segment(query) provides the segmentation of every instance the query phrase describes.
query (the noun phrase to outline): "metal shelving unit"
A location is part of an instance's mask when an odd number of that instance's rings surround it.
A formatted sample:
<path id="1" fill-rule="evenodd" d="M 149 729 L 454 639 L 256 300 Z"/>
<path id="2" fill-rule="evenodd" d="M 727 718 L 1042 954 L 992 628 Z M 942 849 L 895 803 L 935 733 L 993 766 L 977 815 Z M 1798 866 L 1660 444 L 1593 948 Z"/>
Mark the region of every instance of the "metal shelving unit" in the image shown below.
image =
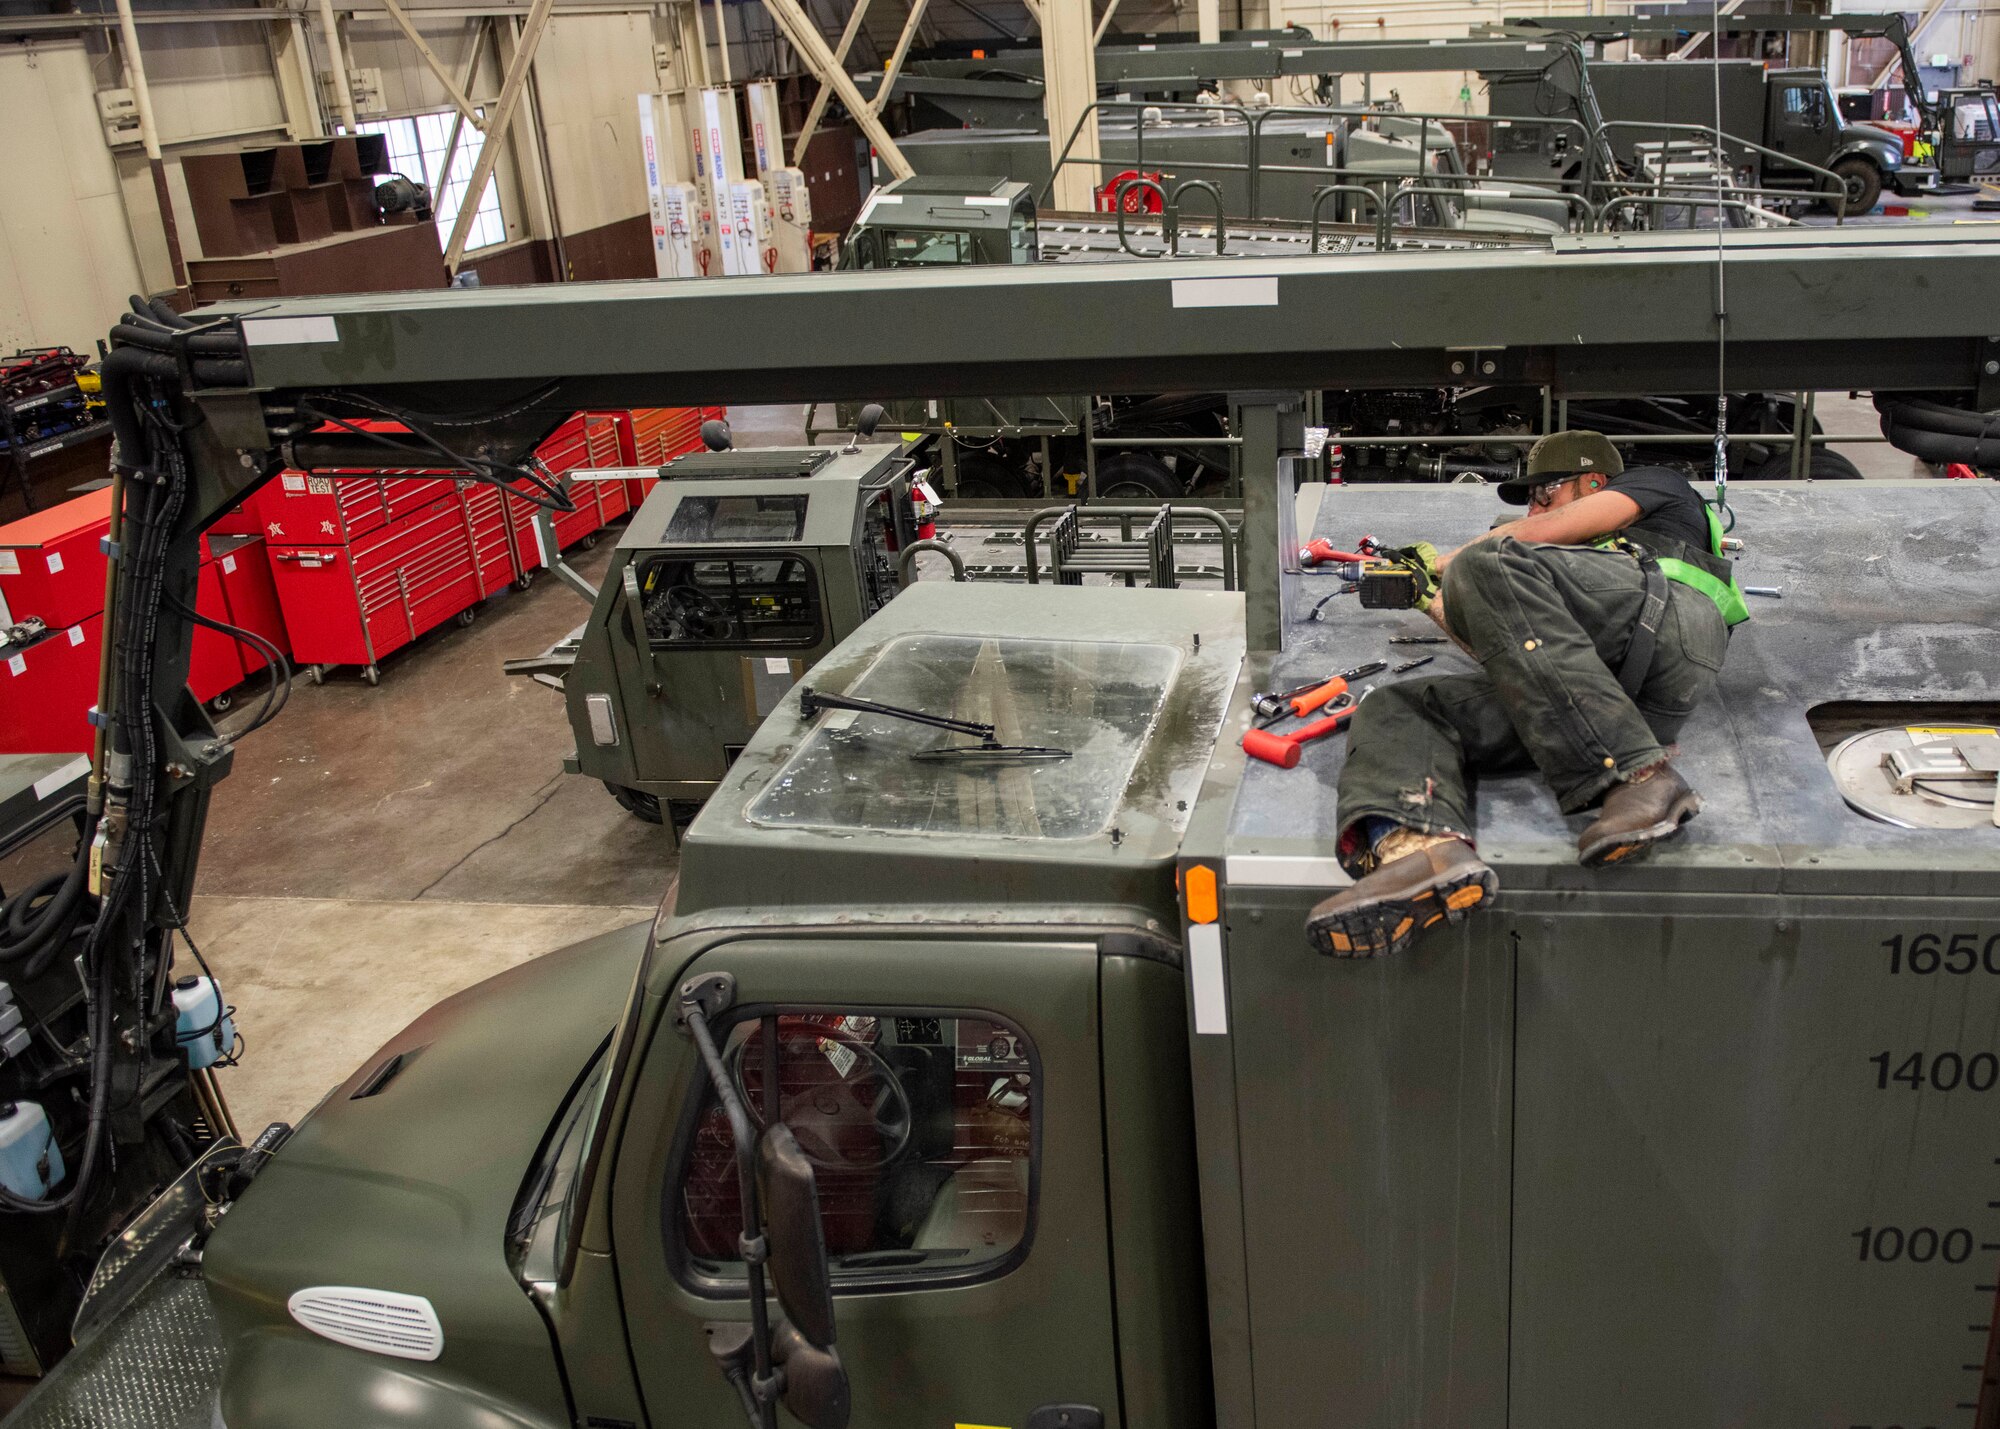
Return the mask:
<path id="1" fill-rule="evenodd" d="M 0 405 L 0 438 L 7 443 L 7 451 L 25 507 L 33 511 L 34 503 L 29 473 L 30 462 L 97 438 L 109 432 L 111 427 L 107 420 L 94 421 L 68 432 L 24 445 L 19 436 L 18 417 L 41 407 L 82 395 L 77 383 L 71 382 L 45 392 Z"/>

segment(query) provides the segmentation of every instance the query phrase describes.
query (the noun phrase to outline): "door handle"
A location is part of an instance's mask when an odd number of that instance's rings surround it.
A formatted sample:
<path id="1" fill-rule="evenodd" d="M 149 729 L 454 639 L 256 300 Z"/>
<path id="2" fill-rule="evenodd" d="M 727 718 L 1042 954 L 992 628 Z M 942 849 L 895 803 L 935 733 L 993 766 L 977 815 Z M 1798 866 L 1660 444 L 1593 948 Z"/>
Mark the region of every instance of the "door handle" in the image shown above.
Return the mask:
<path id="1" fill-rule="evenodd" d="M 1104 1421 L 1102 1411 L 1094 1407 L 1078 1404 L 1052 1404 L 1039 1407 L 1030 1414 L 1026 1429 L 1103 1429 Z"/>

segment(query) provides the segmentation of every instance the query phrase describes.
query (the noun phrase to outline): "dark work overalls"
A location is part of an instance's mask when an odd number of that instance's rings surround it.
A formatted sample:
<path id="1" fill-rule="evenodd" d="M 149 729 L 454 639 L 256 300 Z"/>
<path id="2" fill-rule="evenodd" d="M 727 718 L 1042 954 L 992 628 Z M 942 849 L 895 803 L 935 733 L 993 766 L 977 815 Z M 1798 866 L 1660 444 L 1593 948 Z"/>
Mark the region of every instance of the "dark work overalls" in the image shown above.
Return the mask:
<path id="1" fill-rule="evenodd" d="M 1470 773 L 1537 767 L 1566 814 L 1590 808 L 1617 779 L 1658 761 L 1721 671 L 1730 626 L 1747 617 L 1712 510 L 1710 552 L 1649 532 L 1632 532 L 1599 546 L 1535 545 L 1504 537 L 1469 546 L 1453 558 L 1442 580 L 1446 623 L 1480 662 L 1480 671 L 1380 686 L 1364 700 L 1351 721 L 1346 762 L 1339 781 L 1340 857 L 1351 873 L 1365 872 L 1367 844 L 1356 825 L 1372 815 L 1427 832 L 1471 835 Z M 1631 667 L 1626 664 L 1647 607 L 1650 587 L 1656 605 Z M 1653 651 L 1640 669 L 1648 637 Z"/>

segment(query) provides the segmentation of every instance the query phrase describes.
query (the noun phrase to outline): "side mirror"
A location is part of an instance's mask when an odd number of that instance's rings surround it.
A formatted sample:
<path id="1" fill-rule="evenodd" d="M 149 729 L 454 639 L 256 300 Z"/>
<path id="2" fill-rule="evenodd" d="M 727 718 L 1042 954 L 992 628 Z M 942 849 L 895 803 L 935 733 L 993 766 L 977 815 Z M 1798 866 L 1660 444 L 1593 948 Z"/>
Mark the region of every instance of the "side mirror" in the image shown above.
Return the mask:
<path id="1" fill-rule="evenodd" d="M 784 1372 L 783 1404 L 807 1429 L 845 1429 L 851 1412 L 849 1382 L 835 1346 L 835 1324 L 830 1272 L 813 1169 L 787 1125 L 775 1122 L 762 1136 L 758 1149 L 757 1188 L 765 1219 L 769 1275 L 786 1320 L 773 1334 L 772 1359 Z"/>
<path id="2" fill-rule="evenodd" d="M 702 443 L 707 450 L 717 452 L 729 450 L 733 445 L 733 438 L 727 422 L 720 419 L 710 419 L 702 422 L 699 432 Z"/>

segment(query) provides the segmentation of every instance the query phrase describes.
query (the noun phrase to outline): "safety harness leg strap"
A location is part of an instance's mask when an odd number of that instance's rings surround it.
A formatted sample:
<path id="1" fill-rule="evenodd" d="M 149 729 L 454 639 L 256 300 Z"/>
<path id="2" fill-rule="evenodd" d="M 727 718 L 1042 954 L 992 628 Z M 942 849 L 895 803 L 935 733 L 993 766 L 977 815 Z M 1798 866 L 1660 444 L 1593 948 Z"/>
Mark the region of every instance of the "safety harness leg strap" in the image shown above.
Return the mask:
<path id="1" fill-rule="evenodd" d="M 1657 559 L 1641 552 L 1637 557 L 1645 581 L 1642 607 L 1617 675 L 1620 686 L 1628 697 L 1636 700 L 1650 670 L 1656 649 L 1658 632 L 1666 611 L 1669 597 L 1668 578 Z"/>

